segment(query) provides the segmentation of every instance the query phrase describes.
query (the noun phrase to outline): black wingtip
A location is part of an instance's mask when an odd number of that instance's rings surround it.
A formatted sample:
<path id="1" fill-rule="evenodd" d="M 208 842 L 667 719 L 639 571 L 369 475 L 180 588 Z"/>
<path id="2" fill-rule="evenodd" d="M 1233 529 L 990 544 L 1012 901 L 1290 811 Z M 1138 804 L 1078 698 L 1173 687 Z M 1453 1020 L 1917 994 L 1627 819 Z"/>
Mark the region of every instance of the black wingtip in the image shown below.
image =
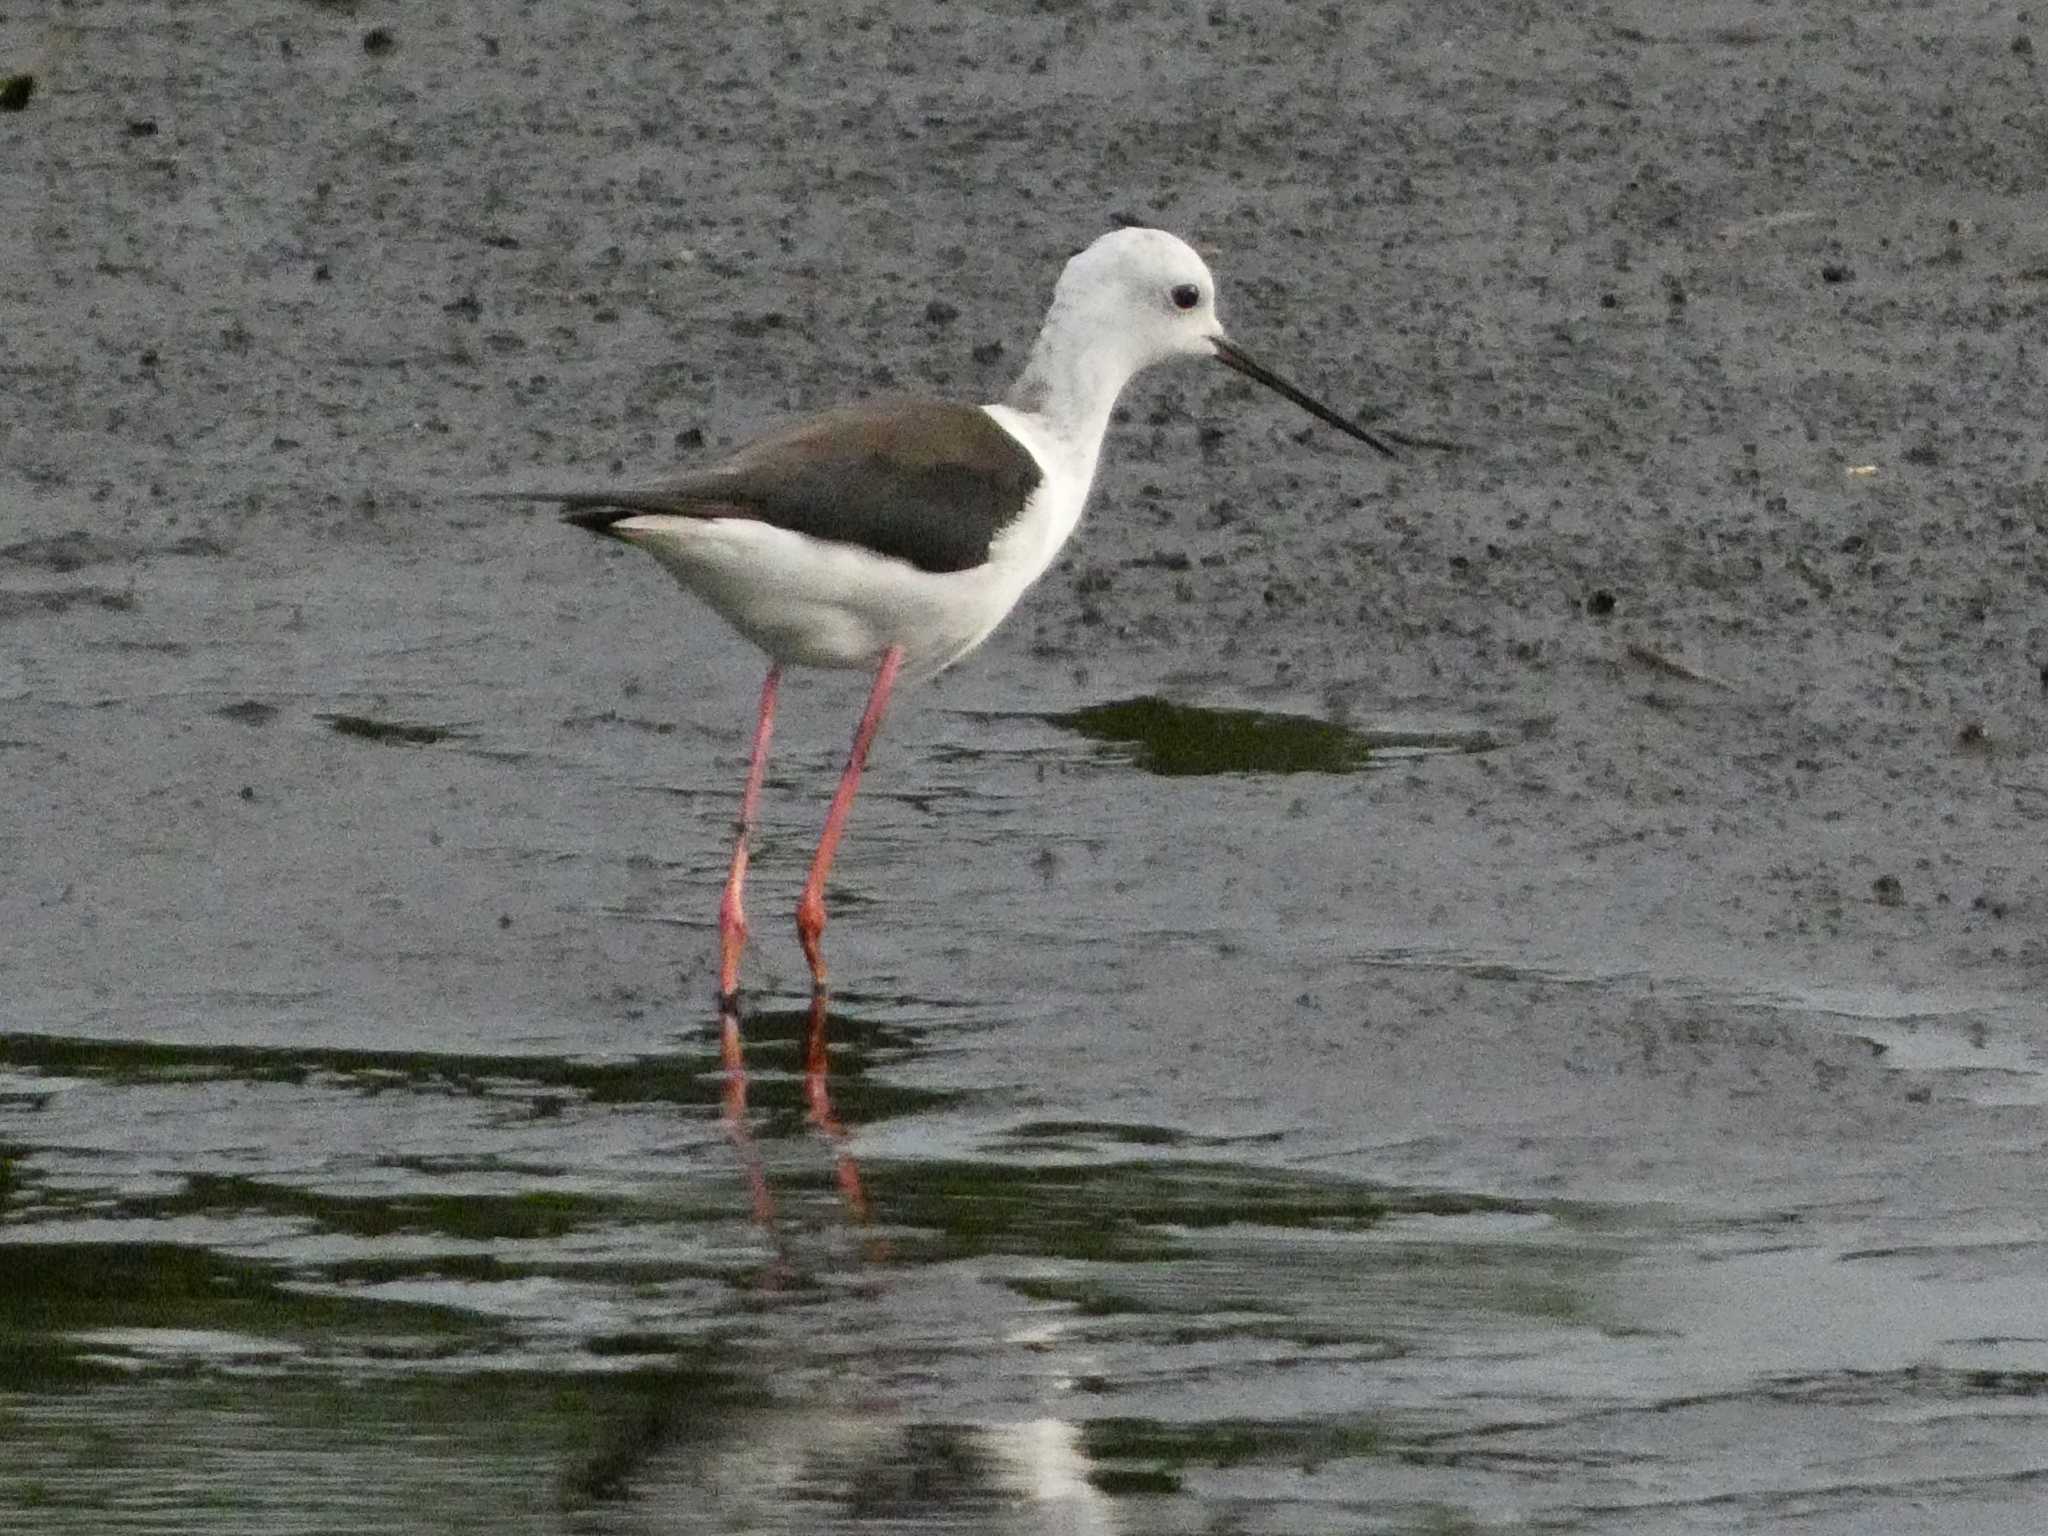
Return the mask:
<path id="1" fill-rule="evenodd" d="M 616 524 L 635 515 L 633 511 L 612 507 L 593 507 L 568 510 L 561 515 L 563 522 L 599 536 L 618 537 L 614 530 Z"/>

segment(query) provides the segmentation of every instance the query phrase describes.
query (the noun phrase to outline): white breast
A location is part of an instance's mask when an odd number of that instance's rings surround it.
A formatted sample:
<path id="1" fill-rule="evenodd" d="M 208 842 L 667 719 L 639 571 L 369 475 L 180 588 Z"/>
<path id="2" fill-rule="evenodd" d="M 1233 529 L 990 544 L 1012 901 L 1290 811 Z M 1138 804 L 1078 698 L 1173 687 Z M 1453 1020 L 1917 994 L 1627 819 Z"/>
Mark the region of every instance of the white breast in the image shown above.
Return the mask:
<path id="1" fill-rule="evenodd" d="M 1016 589 L 1018 596 L 1043 574 L 1077 527 L 1091 487 L 1100 448 L 1100 435 L 1078 444 L 1051 434 L 1042 418 L 999 404 L 982 407 L 996 422 L 1025 446 L 1039 464 L 1044 479 L 1030 498 L 1022 515 L 994 541 L 990 562 L 1021 582 Z"/>

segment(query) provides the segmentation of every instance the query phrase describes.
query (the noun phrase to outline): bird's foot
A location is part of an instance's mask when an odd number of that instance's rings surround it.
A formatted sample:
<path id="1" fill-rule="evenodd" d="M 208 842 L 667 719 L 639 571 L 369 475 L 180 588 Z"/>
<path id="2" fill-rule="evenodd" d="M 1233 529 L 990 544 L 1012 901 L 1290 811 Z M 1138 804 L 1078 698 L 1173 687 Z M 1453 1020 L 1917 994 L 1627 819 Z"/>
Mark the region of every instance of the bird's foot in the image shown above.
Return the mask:
<path id="1" fill-rule="evenodd" d="M 814 996 L 821 996 L 827 992 L 826 971 L 822 955 L 822 934 L 827 920 L 822 898 L 808 889 L 799 904 L 796 919 L 800 942 L 812 975 Z"/>

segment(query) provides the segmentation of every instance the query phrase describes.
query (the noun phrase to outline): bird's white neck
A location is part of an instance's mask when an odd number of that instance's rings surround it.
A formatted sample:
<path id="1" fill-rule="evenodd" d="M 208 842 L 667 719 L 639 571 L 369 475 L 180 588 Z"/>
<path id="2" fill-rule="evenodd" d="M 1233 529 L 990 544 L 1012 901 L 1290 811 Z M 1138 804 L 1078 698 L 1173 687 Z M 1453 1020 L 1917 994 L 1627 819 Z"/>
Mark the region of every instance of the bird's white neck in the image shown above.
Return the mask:
<path id="1" fill-rule="evenodd" d="M 1115 403 L 1124 387 L 1149 359 L 1132 340 L 1120 308 L 1106 309 L 1101 289 L 1073 281 L 1071 262 L 1023 370 L 1001 403 L 987 407 L 991 415 L 1031 450 L 1049 477 L 997 558 L 1025 585 L 1039 576 L 1074 530 L 1088 498 Z"/>
<path id="2" fill-rule="evenodd" d="M 1116 343 L 1116 332 L 1085 326 L 1084 317 L 1057 301 L 1033 346 L 1025 367 L 1002 403 L 1035 419 L 1044 437 L 1056 443 L 1066 458 L 1090 478 L 1117 398 L 1139 367 Z"/>

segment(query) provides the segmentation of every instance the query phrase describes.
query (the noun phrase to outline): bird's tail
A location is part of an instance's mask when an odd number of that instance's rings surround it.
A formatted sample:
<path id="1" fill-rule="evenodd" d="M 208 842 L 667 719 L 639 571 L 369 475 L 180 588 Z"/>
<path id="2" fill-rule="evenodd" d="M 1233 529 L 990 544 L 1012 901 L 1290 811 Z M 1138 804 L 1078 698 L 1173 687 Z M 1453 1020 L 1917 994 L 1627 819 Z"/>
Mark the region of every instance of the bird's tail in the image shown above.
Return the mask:
<path id="1" fill-rule="evenodd" d="M 537 488 L 513 490 L 490 489 L 470 492 L 472 499 L 503 501 L 549 501 L 561 508 L 563 522 L 599 535 L 611 535 L 615 525 L 627 519 L 647 514 L 676 515 L 678 510 L 673 501 L 653 494 L 616 489 L 609 490 Z"/>

